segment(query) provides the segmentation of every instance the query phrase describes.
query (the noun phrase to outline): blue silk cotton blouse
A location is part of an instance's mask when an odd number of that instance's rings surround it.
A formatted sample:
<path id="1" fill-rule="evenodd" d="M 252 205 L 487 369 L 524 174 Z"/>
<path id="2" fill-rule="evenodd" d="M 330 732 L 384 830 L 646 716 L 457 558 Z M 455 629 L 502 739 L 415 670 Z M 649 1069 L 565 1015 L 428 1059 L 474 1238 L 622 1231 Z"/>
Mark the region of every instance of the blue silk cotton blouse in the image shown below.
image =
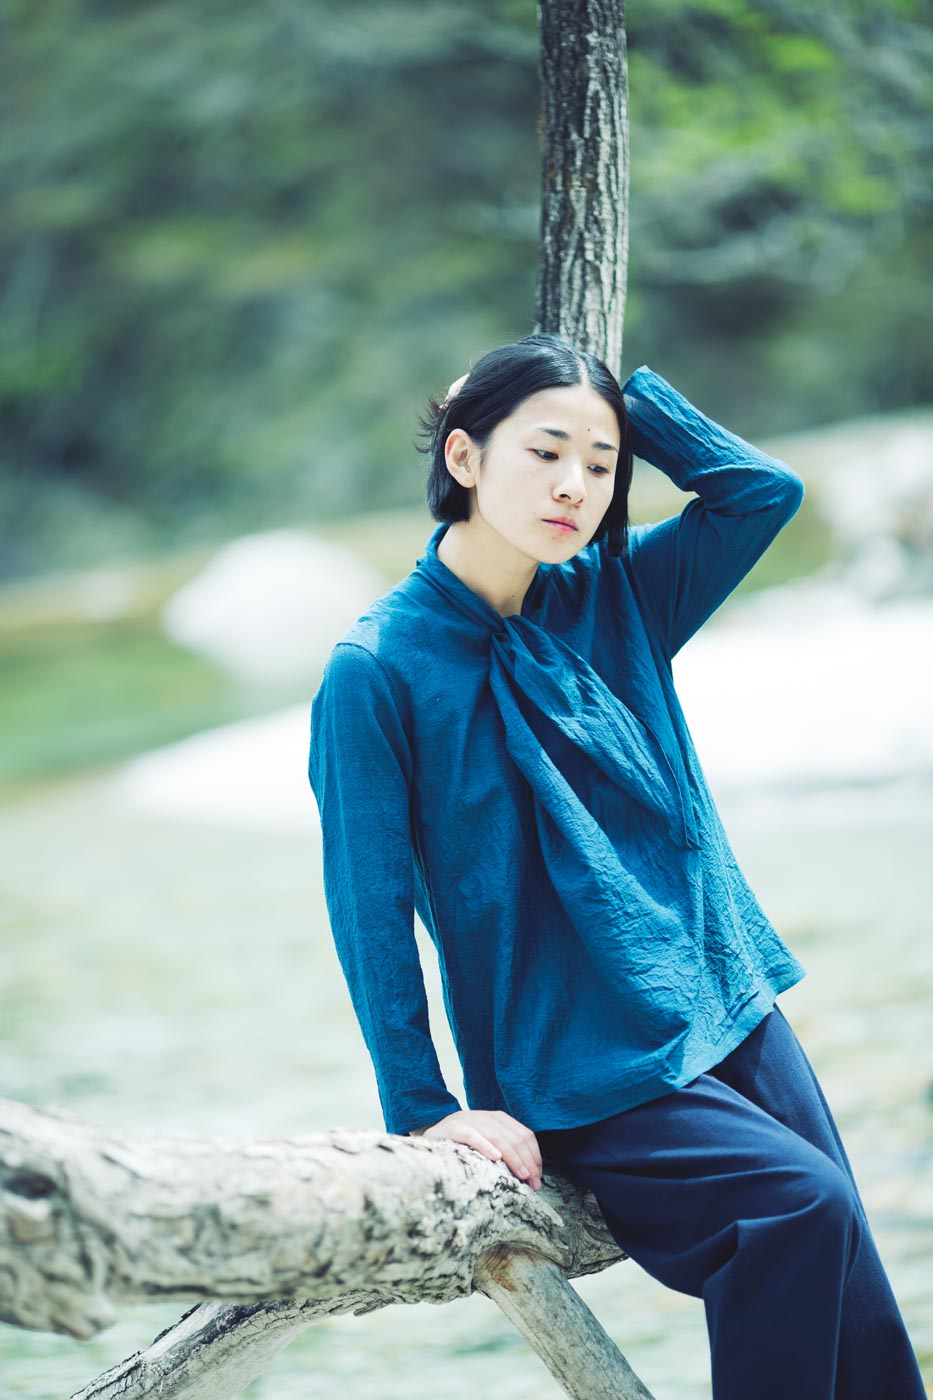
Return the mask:
<path id="1" fill-rule="evenodd" d="M 309 776 L 321 816 L 325 897 L 338 955 L 376 1076 L 387 1132 L 403 1133 L 432 1124 L 463 1106 L 445 1085 L 433 1043 L 413 921 L 415 908 L 437 949 L 445 1007 L 461 1064 L 468 1107 L 505 1110 L 534 1131 L 589 1123 L 681 1087 L 730 1053 L 806 970 L 779 938 L 739 869 L 701 769 L 673 683 L 671 659 L 745 576 L 799 507 L 805 491 L 800 475 L 704 416 L 659 375 L 643 364 L 623 385 L 636 454 L 695 496 L 672 518 L 631 527 L 629 557 L 611 558 L 603 541 L 590 543 L 565 563 L 539 564 L 519 613 L 503 617 L 441 561 L 435 551 L 448 525 L 437 526 L 412 572 L 371 605 L 334 646 L 311 704 Z"/>

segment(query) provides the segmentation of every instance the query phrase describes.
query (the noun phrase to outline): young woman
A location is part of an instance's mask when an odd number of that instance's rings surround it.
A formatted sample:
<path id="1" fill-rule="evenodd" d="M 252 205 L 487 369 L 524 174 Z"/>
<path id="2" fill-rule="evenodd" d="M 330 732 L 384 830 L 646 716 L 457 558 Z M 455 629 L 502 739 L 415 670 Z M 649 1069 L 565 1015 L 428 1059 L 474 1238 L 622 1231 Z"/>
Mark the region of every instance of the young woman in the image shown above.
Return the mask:
<path id="1" fill-rule="evenodd" d="M 437 525 L 413 571 L 372 605 L 335 645 L 312 703 L 309 775 L 322 821 L 325 892 L 336 948 L 375 1070 L 387 1131 L 454 1139 L 498 1160 L 538 1190 L 545 1157 L 589 1186 L 618 1245 L 660 1282 L 705 1302 L 715 1400 L 925 1400 L 924 1385 L 835 1124 L 810 1063 L 774 998 L 806 974 L 767 918 L 737 865 L 699 763 L 673 684 L 671 659 L 732 591 L 799 508 L 804 492 L 800 475 L 704 416 L 658 374 L 641 365 L 621 388 L 604 363 L 559 336 L 539 333 L 489 351 L 421 421 L 430 461 L 427 501 Z M 466 1109 L 445 1086 L 433 1044 L 412 919 L 416 908 L 438 951 L 445 1006 L 464 1074 Z M 634 453 L 695 495 L 676 517 L 633 526 L 626 515 Z"/>

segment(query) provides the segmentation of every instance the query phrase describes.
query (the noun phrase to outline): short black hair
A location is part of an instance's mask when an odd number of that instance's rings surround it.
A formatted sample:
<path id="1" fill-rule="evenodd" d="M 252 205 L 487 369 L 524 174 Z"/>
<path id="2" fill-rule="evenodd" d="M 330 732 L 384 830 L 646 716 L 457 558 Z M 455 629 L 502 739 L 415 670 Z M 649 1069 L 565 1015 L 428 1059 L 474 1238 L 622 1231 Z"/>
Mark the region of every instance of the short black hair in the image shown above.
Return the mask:
<path id="1" fill-rule="evenodd" d="M 542 389 L 587 383 L 614 408 L 621 437 L 612 498 L 593 540 L 607 539 L 607 552 L 615 558 L 628 553 L 628 501 L 633 475 L 633 456 L 630 425 L 621 386 L 603 361 L 557 333 L 538 332 L 494 348 L 481 357 L 449 403 L 429 395 L 427 413 L 418 416 L 419 428 L 417 450 L 430 458 L 425 500 L 435 521 L 451 523 L 469 520 L 469 489 L 456 481 L 447 468 L 444 449 L 448 435 L 456 428 L 463 428 L 479 446 L 481 466 L 492 431 L 528 397 Z"/>

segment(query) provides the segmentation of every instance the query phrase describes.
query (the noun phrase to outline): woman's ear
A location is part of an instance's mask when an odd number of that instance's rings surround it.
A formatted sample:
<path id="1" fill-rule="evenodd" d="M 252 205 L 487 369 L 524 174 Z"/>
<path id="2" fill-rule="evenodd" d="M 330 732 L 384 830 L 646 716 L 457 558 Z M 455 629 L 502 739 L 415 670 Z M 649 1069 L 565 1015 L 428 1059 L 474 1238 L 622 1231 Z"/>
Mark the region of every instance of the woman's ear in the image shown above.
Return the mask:
<path id="1" fill-rule="evenodd" d="M 474 469 L 470 459 L 476 457 L 476 450 L 471 438 L 463 429 L 455 428 L 448 436 L 444 450 L 446 464 L 449 472 L 462 486 L 469 488 L 475 484 Z"/>

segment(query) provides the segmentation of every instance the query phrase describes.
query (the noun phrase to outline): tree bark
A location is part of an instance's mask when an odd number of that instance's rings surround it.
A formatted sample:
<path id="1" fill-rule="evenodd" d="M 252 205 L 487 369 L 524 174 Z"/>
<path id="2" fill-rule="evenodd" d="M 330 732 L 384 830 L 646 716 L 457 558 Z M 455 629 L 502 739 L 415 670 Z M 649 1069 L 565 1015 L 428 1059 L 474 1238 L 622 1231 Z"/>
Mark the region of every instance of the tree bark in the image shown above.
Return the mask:
<path id="1" fill-rule="evenodd" d="M 536 303 L 537 329 L 565 334 L 583 348 L 601 357 L 616 376 L 620 375 L 628 257 L 629 149 L 627 59 L 623 0 L 539 0 L 541 113 L 539 135 L 542 151 L 541 213 Z"/>

